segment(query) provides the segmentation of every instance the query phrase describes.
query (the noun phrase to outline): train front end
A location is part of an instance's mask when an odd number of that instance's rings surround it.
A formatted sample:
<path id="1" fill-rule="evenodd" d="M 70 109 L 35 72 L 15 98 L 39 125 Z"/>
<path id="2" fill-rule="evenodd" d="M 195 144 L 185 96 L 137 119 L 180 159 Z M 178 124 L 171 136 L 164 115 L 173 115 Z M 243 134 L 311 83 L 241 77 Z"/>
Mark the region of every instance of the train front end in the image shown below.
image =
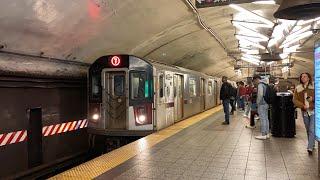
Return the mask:
<path id="1" fill-rule="evenodd" d="M 88 131 L 90 134 L 94 134 L 110 136 L 143 136 L 149 134 L 154 131 L 153 112 L 153 69 L 151 64 L 137 57 L 128 55 L 112 55 L 108 56 L 104 56 L 98 59 L 90 66 L 88 76 L 88 125 Z"/>

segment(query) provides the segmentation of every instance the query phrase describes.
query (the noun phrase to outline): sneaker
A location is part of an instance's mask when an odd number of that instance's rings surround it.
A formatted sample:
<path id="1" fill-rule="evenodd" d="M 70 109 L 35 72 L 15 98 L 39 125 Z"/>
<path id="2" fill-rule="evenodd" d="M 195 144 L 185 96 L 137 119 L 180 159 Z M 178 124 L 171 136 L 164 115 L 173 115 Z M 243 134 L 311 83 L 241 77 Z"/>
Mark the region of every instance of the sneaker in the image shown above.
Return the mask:
<path id="1" fill-rule="evenodd" d="M 248 115 L 244 114 L 243 113 L 243 117 L 249 118 L 248 117 Z"/>
<path id="2" fill-rule="evenodd" d="M 251 129 L 257 128 L 254 126 L 247 125 L 244 127 Z"/>
<path id="3" fill-rule="evenodd" d="M 254 117 L 255 120 L 259 120 L 260 118 L 257 116 Z"/>
<path id="4" fill-rule="evenodd" d="M 269 137 L 271 136 L 269 132 L 266 136 L 268 137 L 266 138 L 271 138 Z"/>
<path id="5" fill-rule="evenodd" d="M 265 136 L 261 135 L 259 136 L 255 136 L 256 139 L 262 140 L 266 140 L 267 139 L 267 135 L 263 135 Z"/>
<path id="6" fill-rule="evenodd" d="M 312 155 L 313 151 L 312 149 L 307 149 L 308 155 Z"/>
<path id="7" fill-rule="evenodd" d="M 229 122 L 223 122 L 222 125 L 229 125 Z"/>

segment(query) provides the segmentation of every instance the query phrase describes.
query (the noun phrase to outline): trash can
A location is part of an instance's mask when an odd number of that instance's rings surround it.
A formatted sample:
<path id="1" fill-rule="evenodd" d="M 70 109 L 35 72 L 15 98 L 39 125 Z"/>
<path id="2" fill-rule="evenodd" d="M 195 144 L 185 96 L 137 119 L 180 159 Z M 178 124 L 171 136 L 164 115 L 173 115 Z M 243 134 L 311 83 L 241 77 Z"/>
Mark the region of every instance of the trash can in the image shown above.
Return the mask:
<path id="1" fill-rule="evenodd" d="M 295 120 L 295 110 L 294 105 L 292 101 L 293 97 L 292 94 L 288 93 L 277 93 L 277 95 L 274 102 L 272 107 L 271 130 L 272 135 L 276 137 L 290 137 L 288 138 L 294 137 L 296 133 Z"/>

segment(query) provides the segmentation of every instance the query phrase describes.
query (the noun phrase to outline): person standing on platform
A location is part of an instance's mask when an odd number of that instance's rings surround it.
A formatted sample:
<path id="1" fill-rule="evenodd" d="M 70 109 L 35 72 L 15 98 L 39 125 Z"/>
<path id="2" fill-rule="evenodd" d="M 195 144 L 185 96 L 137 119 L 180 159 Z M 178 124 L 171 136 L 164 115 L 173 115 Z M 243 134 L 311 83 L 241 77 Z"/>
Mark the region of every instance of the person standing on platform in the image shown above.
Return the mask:
<path id="1" fill-rule="evenodd" d="M 261 126 L 261 135 L 257 136 L 254 137 L 257 139 L 264 140 L 270 137 L 269 132 L 269 127 L 268 110 L 269 106 L 267 102 L 266 102 L 264 98 L 267 88 L 268 85 L 262 81 L 260 76 L 259 75 L 255 75 L 253 78 L 253 81 L 256 86 L 257 84 L 257 101 L 256 99 L 258 113 L 260 118 Z"/>
<path id="2" fill-rule="evenodd" d="M 231 91 L 230 100 L 231 110 L 230 115 L 233 115 L 235 110 L 236 110 L 236 102 L 237 92 L 237 88 L 235 88 L 235 87 L 231 85 Z"/>
<path id="3" fill-rule="evenodd" d="M 251 110 L 251 96 L 254 88 L 252 84 L 253 83 L 249 83 L 246 87 L 246 105 L 245 112 L 243 116 L 245 117 L 249 117 L 249 113 Z"/>
<path id="4" fill-rule="evenodd" d="M 244 112 L 245 110 L 245 102 L 246 92 L 246 88 L 244 86 L 244 82 L 240 81 L 239 84 L 239 104 L 240 102 L 239 106 L 240 112 Z"/>
<path id="5" fill-rule="evenodd" d="M 250 103 L 250 125 L 246 125 L 246 128 L 251 128 L 251 129 L 255 128 L 255 116 L 258 115 L 257 110 L 257 102 L 256 104 L 257 96 L 257 88 L 253 87 L 252 92 L 251 90 Z"/>
<path id="6" fill-rule="evenodd" d="M 302 73 L 300 76 L 300 83 L 295 89 L 293 99 L 293 103 L 294 103 L 296 107 L 301 108 L 303 116 L 305 126 L 307 133 L 308 140 L 307 151 L 311 156 L 315 145 L 315 127 L 314 106 L 314 87 L 312 81 L 311 75 L 308 73 Z"/>
<path id="7" fill-rule="evenodd" d="M 232 86 L 231 84 L 227 82 L 227 77 L 225 76 L 223 76 L 222 79 L 223 84 L 222 84 L 220 92 L 220 100 L 222 100 L 223 107 L 225 115 L 225 121 L 221 124 L 226 125 L 228 125 L 230 123 L 229 118 L 230 118 L 229 109 L 230 99 L 232 92 Z"/>

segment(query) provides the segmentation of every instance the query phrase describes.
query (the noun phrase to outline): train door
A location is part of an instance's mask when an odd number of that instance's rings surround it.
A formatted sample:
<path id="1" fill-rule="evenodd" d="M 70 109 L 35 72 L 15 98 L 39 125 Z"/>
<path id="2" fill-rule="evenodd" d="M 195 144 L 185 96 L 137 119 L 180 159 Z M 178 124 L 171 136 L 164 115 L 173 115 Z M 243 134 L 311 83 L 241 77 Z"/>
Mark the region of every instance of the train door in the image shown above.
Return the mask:
<path id="1" fill-rule="evenodd" d="M 203 78 L 201 78 L 200 85 L 200 101 L 201 111 L 204 111 L 205 109 L 205 101 L 206 103 L 205 98 L 206 98 L 205 93 L 206 95 L 205 90 L 205 79 Z"/>
<path id="2" fill-rule="evenodd" d="M 218 94 L 217 93 L 218 85 L 216 80 L 214 80 L 213 83 L 213 91 L 212 91 L 214 99 L 214 106 L 217 106 L 218 104 Z"/>
<path id="3" fill-rule="evenodd" d="M 181 75 L 175 74 L 174 77 L 174 113 L 174 121 L 177 122 L 181 120 L 182 120 L 183 116 L 183 99 L 184 99 L 183 95 L 184 83 L 183 76 Z"/>
<path id="4" fill-rule="evenodd" d="M 217 81 L 215 79 L 214 83 L 215 89 L 214 94 L 215 92 L 216 101 L 216 105 L 220 105 L 220 93 L 219 95 L 220 88 L 219 90 L 220 87 Z"/>
<path id="5" fill-rule="evenodd" d="M 124 71 L 106 71 L 104 77 L 105 77 L 104 81 L 103 94 L 103 102 L 104 106 L 103 108 L 106 127 L 106 129 L 126 129 L 127 109 L 127 91 L 126 72 Z"/>

